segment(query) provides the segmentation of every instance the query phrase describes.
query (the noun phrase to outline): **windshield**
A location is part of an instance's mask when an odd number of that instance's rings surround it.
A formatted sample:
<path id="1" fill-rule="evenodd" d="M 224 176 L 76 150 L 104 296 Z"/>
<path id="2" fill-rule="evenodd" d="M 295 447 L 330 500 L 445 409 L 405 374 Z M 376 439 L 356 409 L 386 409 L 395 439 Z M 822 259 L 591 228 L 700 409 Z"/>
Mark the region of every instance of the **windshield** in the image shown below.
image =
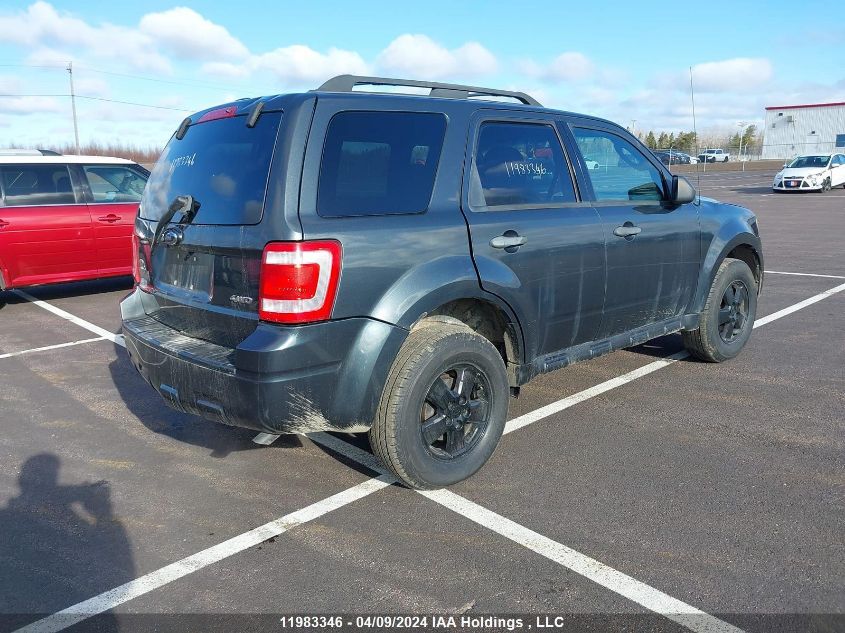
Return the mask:
<path id="1" fill-rule="evenodd" d="M 830 159 L 830 155 L 817 155 L 815 156 L 801 156 L 793 160 L 788 166 L 788 168 L 811 168 L 816 167 L 821 168 L 826 167 Z"/>
<path id="2" fill-rule="evenodd" d="M 281 117 L 281 112 L 269 112 L 261 115 L 253 129 L 246 127 L 246 116 L 225 118 L 191 125 L 182 139 L 171 139 L 152 171 L 140 207 L 140 218 L 159 221 L 176 197 L 190 195 L 199 206 L 193 224 L 243 225 L 260 223 L 263 210 L 269 170 Z"/>

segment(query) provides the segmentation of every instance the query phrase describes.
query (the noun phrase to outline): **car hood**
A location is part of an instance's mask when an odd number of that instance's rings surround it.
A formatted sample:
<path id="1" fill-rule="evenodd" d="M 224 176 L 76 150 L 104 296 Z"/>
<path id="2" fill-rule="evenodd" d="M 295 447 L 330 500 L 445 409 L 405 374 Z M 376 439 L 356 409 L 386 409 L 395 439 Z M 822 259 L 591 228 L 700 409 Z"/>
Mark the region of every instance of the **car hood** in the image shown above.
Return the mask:
<path id="1" fill-rule="evenodd" d="M 807 168 L 789 168 L 782 170 L 781 175 L 786 178 L 792 177 L 794 178 L 799 177 L 801 178 L 816 174 L 819 174 L 827 170 L 826 168 L 814 167 Z"/>

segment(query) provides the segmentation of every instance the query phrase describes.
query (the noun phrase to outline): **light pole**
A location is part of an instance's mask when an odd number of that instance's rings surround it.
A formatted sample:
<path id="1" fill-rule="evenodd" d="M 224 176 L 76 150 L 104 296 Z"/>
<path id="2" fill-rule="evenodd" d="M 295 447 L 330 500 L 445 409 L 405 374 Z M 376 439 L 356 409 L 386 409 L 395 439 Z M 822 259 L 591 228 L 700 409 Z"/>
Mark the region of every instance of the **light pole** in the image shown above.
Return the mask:
<path id="1" fill-rule="evenodd" d="M 738 137 L 739 139 L 739 148 L 738 159 L 742 162 L 742 152 L 743 140 L 745 129 L 747 122 L 741 121 L 737 123 L 740 129 Z"/>

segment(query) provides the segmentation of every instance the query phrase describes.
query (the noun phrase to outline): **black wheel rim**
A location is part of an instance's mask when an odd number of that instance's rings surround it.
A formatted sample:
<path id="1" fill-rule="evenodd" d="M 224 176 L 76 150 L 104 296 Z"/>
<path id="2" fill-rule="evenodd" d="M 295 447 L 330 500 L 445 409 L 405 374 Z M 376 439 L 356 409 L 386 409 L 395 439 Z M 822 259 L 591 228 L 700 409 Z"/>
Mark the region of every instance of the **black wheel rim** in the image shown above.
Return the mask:
<path id="1" fill-rule="evenodd" d="M 488 379 L 480 369 L 470 364 L 457 364 L 444 371 L 433 383 L 429 389 L 422 406 L 420 430 L 423 442 L 430 454 L 440 459 L 451 460 L 470 452 L 480 441 L 488 429 L 490 412 L 490 387 Z"/>
<path id="2" fill-rule="evenodd" d="M 741 335 L 748 321 L 749 301 L 749 293 L 745 284 L 738 280 L 731 283 L 726 289 L 721 302 L 719 313 L 719 336 L 725 343 L 732 343 Z"/>

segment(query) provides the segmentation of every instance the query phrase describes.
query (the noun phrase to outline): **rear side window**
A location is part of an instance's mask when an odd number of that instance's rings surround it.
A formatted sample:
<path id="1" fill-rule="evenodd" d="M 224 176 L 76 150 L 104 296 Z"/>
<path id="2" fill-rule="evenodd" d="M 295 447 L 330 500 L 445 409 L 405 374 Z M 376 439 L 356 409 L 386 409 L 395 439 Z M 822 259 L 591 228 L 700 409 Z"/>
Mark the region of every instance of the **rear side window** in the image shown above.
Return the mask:
<path id="1" fill-rule="evenodd" d="M 128 167 L 108 165 L 85 165 L 84 171 L 87 178 L 94 203 L 125 203 L 140 202 L 146 182 L 146 178 L 139 172 Z"/>
<path id="2" fill-rule="evenodd" d="M 568 167 L 557 134 L 551 125 L 529 123 L 492 122 L 482 124 L 480 131 L 471 175 L 470 206 L 475 209 L 507 207 L 547 207 L 555 204 L 575 201 L 576 197 Z"/>
<path id="3" fill-rule="evenodd" d="M 317 208 L 319 215 L 329 217 L 420 213 L 426 210 L 430 201 L 446 128 L 446 119 L 442 114 L 401 112 L 355 112 L 341 112 L 332 118 L 328 128 L 319 177 Z"/>
<path id="4" fill-rule="evenodd" d="M 223 118 L 191 125 L 182 140 L 171 139 L 152 171 L 141 202 L 140 215 L 144 219 L 159 220 L 177 196 L 191 195 L 200 206 L 192 224 L 242 225 L 257 224 L 261 220 L 272 156 L 282 115 L 278 112 L 267 112 L 262 114 L 253 128 L 246 127 L 246 116 Z"/>
<path id="5" fill-rule="evenodd" d="M 76 202 L 67 165 L 22 165 L 20 166 L 3 166 L 0 170 L 2 178 L 5 206 L 27 206 L 73 204 Z"/>
<path id="6" fill-rule="evenodd" d="M 574 128 L 573 131 L 577 145 L 583 156 L 597 201 L 660 201 L 663 197 L 663 181 L 660 172 L 639 150 L 623 138 L 612 133 L 601 130 Z"/>

